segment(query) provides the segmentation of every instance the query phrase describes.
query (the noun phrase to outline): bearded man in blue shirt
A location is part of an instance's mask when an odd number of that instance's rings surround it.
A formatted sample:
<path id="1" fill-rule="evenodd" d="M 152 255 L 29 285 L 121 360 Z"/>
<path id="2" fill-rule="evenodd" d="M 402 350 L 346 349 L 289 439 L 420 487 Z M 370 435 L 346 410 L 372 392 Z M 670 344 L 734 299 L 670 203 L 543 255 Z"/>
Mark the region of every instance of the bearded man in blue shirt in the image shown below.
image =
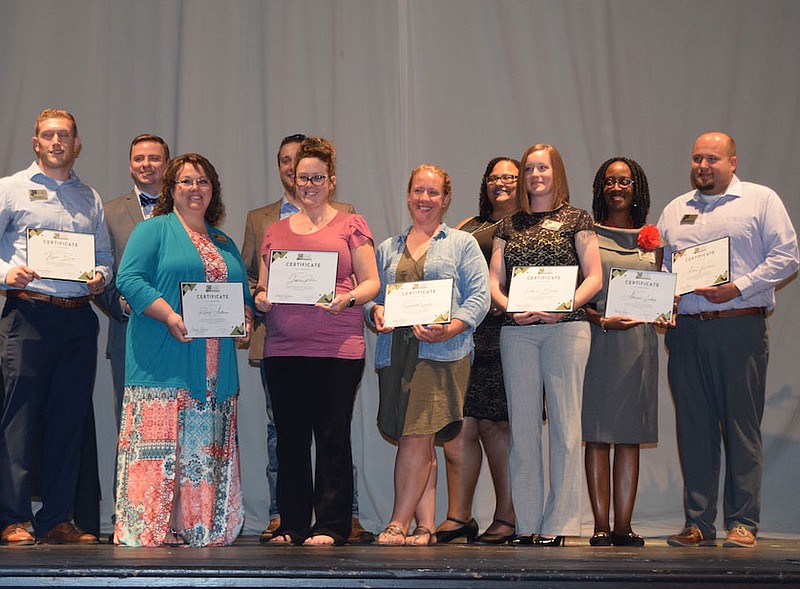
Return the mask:
<path id="1" fill-rule="evenodd" d="M 675 405 L 678 448 L 684 481 L 685 529 L 667 539 L 670 546 L 706 546 L 716 544 L 716 520 L 722 444 L 725 448 L 724 525 L 727 532 L 724 547 L 754 547 L 759 527 L 762 456 L 761 420 L 764 410 L 768 353 L 767 316 L 775 307 L 775 288 L 798 271 L 798 246 L 795 230 L 779 196 L 768 187 L 740 180 L 735 174 L 737 163 L 735 140 L 723 133 L 713 132 L 701 135 L 694 143 L 690 178 L 694 190 L 674 199 L 664 210 L 657 225 L 667 243 L 663 264 L 671 271 L 673 252 L 722 238 L 729 238 L 729 281 L 718 285 L 701 287 L 679 298 L 676 328 L 667 331 L 665 342 L 669 352 L 668 377 Z"/>

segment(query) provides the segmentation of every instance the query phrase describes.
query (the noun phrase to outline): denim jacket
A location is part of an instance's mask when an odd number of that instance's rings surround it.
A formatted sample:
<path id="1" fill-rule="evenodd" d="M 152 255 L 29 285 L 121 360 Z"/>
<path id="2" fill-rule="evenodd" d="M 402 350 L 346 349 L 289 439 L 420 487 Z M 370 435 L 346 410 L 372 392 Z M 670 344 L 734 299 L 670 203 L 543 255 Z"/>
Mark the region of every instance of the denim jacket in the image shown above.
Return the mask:
<path id="1" fill-rule="evenodd" d="M 453 278 L 452 318 L 461 320 L 469 325 L 468 329 L 446 341 L 437 343 L 419 342 L 419 358 L 439 361 L 455 361 L 471 353 L 474 347 L 472 333 L 488 312 L 490 305 L 487 263 L 474 236 L 442 225 L 432 240 L 425 260 L 424 279 Z M 374 300 L 364 305 L 365 318 L 373 325 L 371 312 L 375 305 L 384 303 L 386 286 L 395 282 L 396 269 L 404 250 L 410 227 L 401 235 L 390 238 L 381 243 L 376 250 L 377 263 L 382 289 Z M 378 334 L 376 350 L 375 367 L 382 368 L 390 364 L 392 333 Z"/>

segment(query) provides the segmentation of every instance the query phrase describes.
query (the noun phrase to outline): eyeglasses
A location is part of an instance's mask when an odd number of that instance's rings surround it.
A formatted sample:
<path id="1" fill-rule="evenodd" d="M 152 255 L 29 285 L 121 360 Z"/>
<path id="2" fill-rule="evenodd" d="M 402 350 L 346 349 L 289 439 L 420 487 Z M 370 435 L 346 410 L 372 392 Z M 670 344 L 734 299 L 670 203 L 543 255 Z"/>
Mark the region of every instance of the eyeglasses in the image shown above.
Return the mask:
<path id="1" fill-rule="evenodd" d="M 629 187 L 634 184 L 634 180 L 630 178 L 617 178 L 609 177 L 604 179 L 604 186 L 607 188 L 612 188 L 616 184 L 623 188 Z"/>
<path id="2" fill-rule="evenodd" d="M 207 178 L 193 179 L 185 178 L 180 180 L 175 181 L 175 185 L 183 189 L 188 190 L 192 189 L 192 187 L 196 185 L 198 188 L 203 189 L 207 188 L 211 186 L 211 182 Z"/>
<path id="3" fill-rule="evenodd" d="M 313 185 L 318 187 L 323 185 L 328 178 L 327 175 L 317 175 L 309 176 L 301 175 L 295 177 L 295 183 L 299 186 L 306 186 L 309 182 Z"/>
<path id="4" fill-rule="evenodd" d="M 502 182 L 504 184 L 512 184 L 518 180 L 518 175 L 505 174 L 500 176 L 494 175 L 488 176 L 486 179 L 487 184 L 493 184 L 498 182 Z"/>

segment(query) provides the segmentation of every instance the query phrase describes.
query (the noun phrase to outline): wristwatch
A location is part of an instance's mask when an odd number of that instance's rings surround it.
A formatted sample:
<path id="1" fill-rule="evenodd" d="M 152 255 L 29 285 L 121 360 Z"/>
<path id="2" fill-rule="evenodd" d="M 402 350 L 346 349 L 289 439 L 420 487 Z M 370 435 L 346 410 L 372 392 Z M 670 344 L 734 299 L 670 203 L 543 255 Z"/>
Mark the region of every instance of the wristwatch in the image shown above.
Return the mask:
<path id="1" fill-rule="evenodd" d="M 353 307 L 356 303 L 356 297 L 350 293 L 350 299 L 347 306 L 349 307 Z"/>

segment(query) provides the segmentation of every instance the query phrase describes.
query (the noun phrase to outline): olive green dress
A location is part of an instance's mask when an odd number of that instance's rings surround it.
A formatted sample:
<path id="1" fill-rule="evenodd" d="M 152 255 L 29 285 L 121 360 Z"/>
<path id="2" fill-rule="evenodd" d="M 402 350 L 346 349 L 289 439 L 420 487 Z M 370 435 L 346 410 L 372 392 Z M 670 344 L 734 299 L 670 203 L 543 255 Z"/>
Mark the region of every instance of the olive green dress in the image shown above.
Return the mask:
<path id="1" fill-rule="evenodd" d="M 434 434 L 437 443 L 442 443 L 455 437 L 459 433 L 463 416 L 463 407 L 470 374 L 470 355 L 452 362 L 418 359 L 419 341 L 414 336 L 410 327 L 396 328 L 392 334 L 391 361 L 389 365 L 378 370 L 380 397 L 378 416 L 378 426 L 381 434 L 392 441 L 397 441 L 401 436 Z M 409 282 L 423 280 L 423 271 L 426 255 L 415 262 L 406 248 L 397 267 L 396 282 Z"/>

